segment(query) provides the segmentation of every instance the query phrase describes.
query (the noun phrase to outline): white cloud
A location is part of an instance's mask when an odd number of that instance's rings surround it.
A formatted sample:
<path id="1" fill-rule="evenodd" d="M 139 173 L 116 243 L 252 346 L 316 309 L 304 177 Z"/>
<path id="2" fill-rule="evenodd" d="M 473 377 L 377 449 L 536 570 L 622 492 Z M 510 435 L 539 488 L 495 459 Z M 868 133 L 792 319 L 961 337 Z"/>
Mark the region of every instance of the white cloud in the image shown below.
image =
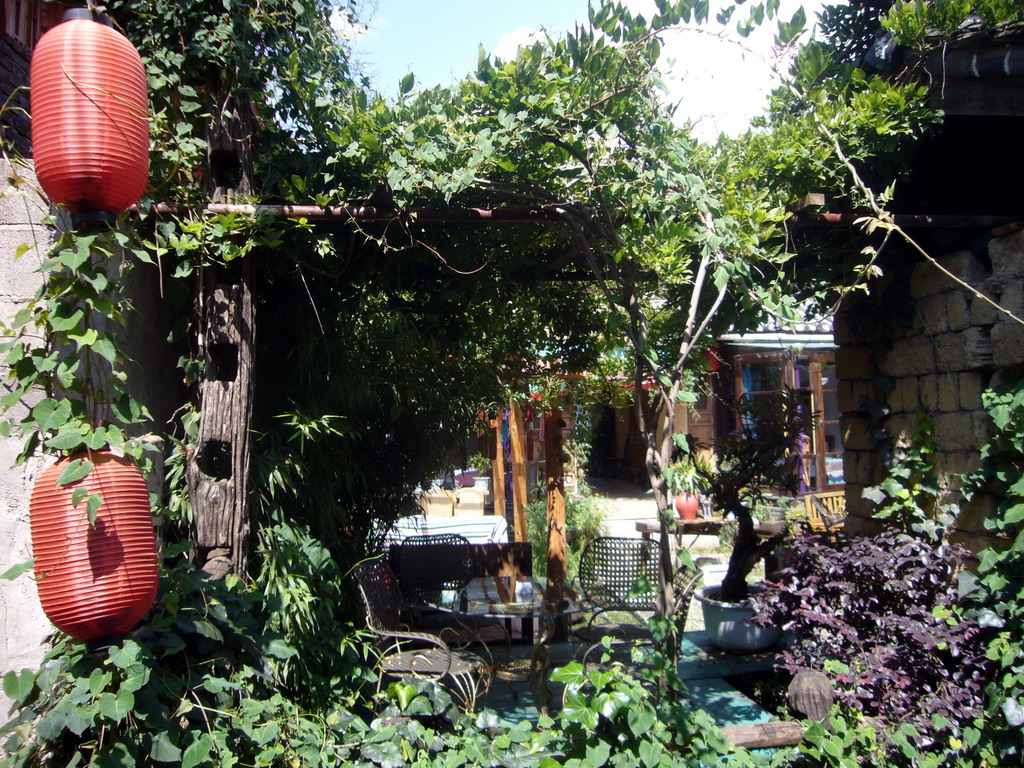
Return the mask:
<path id="1" fill-rule="evenodd" d="M 536 41 L 544 38 L 544 32 L 538 29 L 527 26 L 522 26 L 502 36 L 493 50 L 492 55 L 504 61 L 508 61 L 515 58 L 520 47 L 531 45 Z"/>
<path id="2" fill-rule="evenodd" d="M 679 105 L 676 114 L 680 122 L 693 121 L 695 134 L 705 140 L 713 140 L 721 132 L 731 135 L 742 133 L 749 125 L 751 119 L 764 110 L 769 92 L 779 83 L 779 73 L 786 69 L 788 60 L 773 47 L 777 24 L 775 20 L 766 21 L 745 38 L 736 33 L 735 25 L 747 8 L 740 5 L 730 24 L 723 28 L 713 19 L 718 8 L 712 8 L 712 19 L 700 26 L 693 24 L 666 35 L 660 63 L 670 102 Z M 810 29 L 824 0 L 782 0 L 778 18 L 789 20 L 800 6 L 804 4 Z M 653 0 L 628 0 L 630 8 L 649 17 L 655 13 Z"/>
<path id="3" fill-rule="evenodd" d="M 354 24 L 340 8 L 335 8 L 331 14 L 331 25 L 336 34 L 343 40 L 347 42 L 353 42 L 363 38 L 369 37 L 390 28 L 390 24 L 386 18 L 380 17 L 375 18 L 369 23 L 363 23 L 357 20 Z"/>

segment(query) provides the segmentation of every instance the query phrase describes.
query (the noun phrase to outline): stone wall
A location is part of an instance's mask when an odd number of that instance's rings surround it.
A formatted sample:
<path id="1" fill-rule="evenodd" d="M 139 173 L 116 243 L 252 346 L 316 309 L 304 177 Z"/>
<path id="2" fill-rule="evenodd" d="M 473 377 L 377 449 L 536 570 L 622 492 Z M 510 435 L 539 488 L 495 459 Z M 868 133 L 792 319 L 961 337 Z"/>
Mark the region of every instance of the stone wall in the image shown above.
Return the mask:
<path id="1" fill-rule="evenodd" d="M 8 108 L 3 112 L 0 128 L 3 133 L 4 146 L 24 156 L 28 155 L 30 148 L 29 98 L 27 87 L 29 68 L 29 56 L 20 42 L 0 30 L 0 105 L 7 103 Z"/>
<path id="2" fill-rule="evenodd" d="M 959 283 L 925 260 L 910 267 L 895 267 L 866 294 L 850 295 L 836 320 L 837 366 L 847 494 L 847 531 L 853 534 L 876 531 L 877 523 L 870 519 L 874 506 L 861 495 L 865 487 L 879 483 L 915 433 L 918 410 L 925 409 L 934 421 L 933 438 L 938 448 L 936 462 L 938 471 L 952 477 L 979 466 L 979 449 L 989 439 L 991 426 L 981 404 L 981 394 L 1001 369 L 1024 365 L 1024 326 L 986 301 L 991 298 L 1018 317 L 1024 317 L 1024 232 L 990 240 L 983 254 L 959 250 L 937 260 Z M 979 496 L 963 508 L 954 537 L 976 552 L 992 543 L 983 528 L 983 521 L 995 500 Z M 947 495 L 955 499 L 956 481 L 947 483 Z"/>
<path id="3" fill-rule="evenodd" d="M 12 257 L 22 243 L 38 243 L 39 249 L 45 249 L 51 238 L 50 232 L 39 223 L 48 212 L 40 196 L 32 191 L 36 188 L 35 178 L 27 168 L 0 163 L 4 190 L 0 195 L 0 316 L 6 322 L 35 292 L 41 281 L 41 275 L 37 271 L 43 254 L 34 247 L 16 260 Z M 52 629 L 40 607 L 33 578 L 29 571 L 13 581 L 0 580 L 0 676 L 7 671 L 37 666 L 43 652 L 42 643 Z M 12 468 L 21 447 L 20 439 L 0 437 L 0 573 L 31 557 L 27 510 L 31 487 L 47 460 L 34 460 L 18 468 Z M 0 721 L 5 721 L 10 702 L 0 691 Z M 10 180 L 13 176 L 24 182 L 16 193 L 11 189 Z"/>

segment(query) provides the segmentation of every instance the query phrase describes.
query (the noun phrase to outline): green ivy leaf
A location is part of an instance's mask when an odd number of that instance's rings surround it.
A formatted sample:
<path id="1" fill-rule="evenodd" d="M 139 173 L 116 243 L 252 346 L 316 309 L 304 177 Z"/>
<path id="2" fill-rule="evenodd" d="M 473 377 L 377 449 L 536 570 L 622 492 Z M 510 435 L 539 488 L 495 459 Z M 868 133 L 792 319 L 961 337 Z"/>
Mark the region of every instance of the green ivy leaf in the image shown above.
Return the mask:
<path id="1" fill-rule="evenodd" d="M 103 716 L 115 722 L 119 722 L 125 718 L 128 713 L 132 711 L 135 705 L 135 697 L 131 692 L 125 691 L 120 691 L 116 695 L 108 692 L 100 695 L 96 702 L 97 709 Z"/>
<path id="2" fill-rule="evenodd" d="M 34 558 L 27 561 L 12 566 L 0 575 L 0 580 L 13 580 L 17 578 L 26 571 L 33 567 L 35 561 Z"/>
<path id="3" fill-rule="evenodd" d="M 61 486 L 69 485 L 84 479 L 91 471 L 94 465 L 86 459 L 74 459 L 67 464 L 57 480 L 56 485 Z"/>
<path id="4" fill-rule="evenodd" d="M 31 670 L 26 668 L 19 673 L 12 671 L 5 674 L 3 680 L 3 690 L 5 695 L 19 705 L 25 702 L 32 693 L 35 686 L 35 675 Z"/>
<path id="5" fill-rule="evenodd" d="M 177 763 L 181 762 L 183 757 L 181 749 L 174 744 L 167 733 L 162 732 L 157 734 L 153 739 L 150 755 L 154 761 L 168 763 Z"/>
<path id="6" fill-rule="evenodd" d="M 209 734 L 203 732 L 185 751 L 182 757 L 181 768 L 191 768 L 206 763 L 211 755 L 213 743 Z"/>
<path id="7" fill-rule="evenodd" d="M 52 330 L 56 332 L 67 332 L 76 329 L 84 318 L 84 310 L 78 309 L 68 316 L 55 311 L 49 316 L 49 324 Z"/>

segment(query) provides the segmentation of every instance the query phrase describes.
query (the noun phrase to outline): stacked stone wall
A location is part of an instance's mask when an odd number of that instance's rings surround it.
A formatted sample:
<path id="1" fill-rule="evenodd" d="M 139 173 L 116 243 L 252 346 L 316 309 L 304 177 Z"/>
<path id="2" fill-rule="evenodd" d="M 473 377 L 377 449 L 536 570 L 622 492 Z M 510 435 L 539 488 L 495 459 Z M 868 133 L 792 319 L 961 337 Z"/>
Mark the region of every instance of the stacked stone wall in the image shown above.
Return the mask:
<path id="1" fill-rule="evenodd" d="M 6 322 L 34 295 L 41 282 L 41 276 L 37 271 L 52 237 L 51 231 L 40 224 L 48 211 L 41 197 L 35 193 L 36 181 L 29 168 L 0 163 L 4 181 L 0 198 L 0 317 Z M 0 676 L 7 671 L 38 667 L 46 635 L 53 631 L 40 606 L 31 574 L 27 573 L 12 581 L 0 580 Z M 21 449 L 21 440 L 12 438 L 0 438 L 0 573 L 31 558 L 28 518 L 28 501 L 31 488 L 47 460 L 36 459 L 14 468 L 15 461 Z M 11 702 L 0 691 L 0 721 L 4 720 Z M 18 258 L 13 258 L 22 244 L 37 244 Z M 21 402 L 17 408 L 30 408 L 33 402 Z"/>
<path id="2" fill-rule="evenodd" d="M 937 259 L 946 272 L 925 260 L 908 269 L 895 269 L 874 287 L 869 295 L 850 296 L 836 320 L 838 395 L 842 421 L 848 517 L 847 531 L 854 534 L 877 531 L 873 504 L 861 496 L 865 488 L 879 483 L 912 439 L 918 424 L 918 411 L 927 411 L 934 424 L 933 438 L 937 447 L 936 468 L 944 476 L 946 500 L 960 501 L 957 476 L 980 466 L 980 449 L 991 435 L 991 424 L 982 407 L 981 395 L 1000 370 L 1024 366 L 1024 325 L 991 304 L 992 300 L 1017 317 L 1024 317 L 1024 232 L 990 240 L 986 256 L 962 250 Z M 982 523 L 995 504 L 994 498 L 978 497 L 962 507 L 954 537 L 976 552 L 992 543 Z"/>
<path id="3" fill-rule="evenodd" d="M 30 149 L 29 97 L 26 86 L 29 78 L 29 57 L 22 44 L 0 30 L 0 105 L 6 105 L 0 123 L 5 148 L 23 156 L 28 156 Z"/>

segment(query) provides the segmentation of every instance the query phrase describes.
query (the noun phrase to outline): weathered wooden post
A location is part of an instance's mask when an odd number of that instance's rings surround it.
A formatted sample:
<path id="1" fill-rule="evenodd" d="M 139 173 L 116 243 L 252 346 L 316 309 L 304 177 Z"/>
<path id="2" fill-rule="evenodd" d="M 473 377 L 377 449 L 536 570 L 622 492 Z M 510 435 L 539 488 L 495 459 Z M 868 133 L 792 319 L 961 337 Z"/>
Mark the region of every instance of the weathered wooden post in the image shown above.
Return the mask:
<path id="1" fill-rule="evenodd" d="M 492 422 L 495 433 L 495 443 L 496 449 L 495 458 L 492 464 L 492 498 L 494 514 L 504 518 L 506 510 L 505 497 L 505 471 L 503 449 L 501 434 L 502 417 L 500 411 Z"/>
<path id="2" fill-rule="evenodd" d="M 525 506 L 527 502 L 526 431 L 525 424 L 521 408 L 515 400 L 510 400 L 510 432 L 512 471 L 513 509 L 515 541 L 528 541 L 528 532 L 525 511 Z"/>
<path id="3" fill-rule="evenodd" d="M 562 430 L 565 425 L 560 410 L 556 409 L 545 416 L 545 482 L 548 538 L 547 557 L 547 585 L 545 600 L 556 605 L 563 600 L 566 575 L 566 516 L 564 482 L 564 456 Z M 557 636 L 565 636 L 564 621 L 556 630 Z"/>
<path id="4" fill-rule="evenodd" d="M 201 414 L 196 448 L 189 458 L 186 474 L 193 511 L 196 562 L 213 577 L 220 578 L 230 571 L 241 574 L 246 572 L 250 524 L 249 507 L 250 428 L 252 417 L 253 385 L 252 371 L 255 336 L 255 315 L 252 265 L 246 260 L 237 268 L 205 268 L 201 288 L 201 318 L 200 345 L 205 354 L 204 376 L 200 385 Z M 208 160 L 211 201 L 223 202 L 241 194 L 252 194 L 251 110 L 245 96 L 233 95 L 225 99 L 220 86 L 220 72 L 211 67 L 207 96 L 213 118 L 208 133 Z"/>

